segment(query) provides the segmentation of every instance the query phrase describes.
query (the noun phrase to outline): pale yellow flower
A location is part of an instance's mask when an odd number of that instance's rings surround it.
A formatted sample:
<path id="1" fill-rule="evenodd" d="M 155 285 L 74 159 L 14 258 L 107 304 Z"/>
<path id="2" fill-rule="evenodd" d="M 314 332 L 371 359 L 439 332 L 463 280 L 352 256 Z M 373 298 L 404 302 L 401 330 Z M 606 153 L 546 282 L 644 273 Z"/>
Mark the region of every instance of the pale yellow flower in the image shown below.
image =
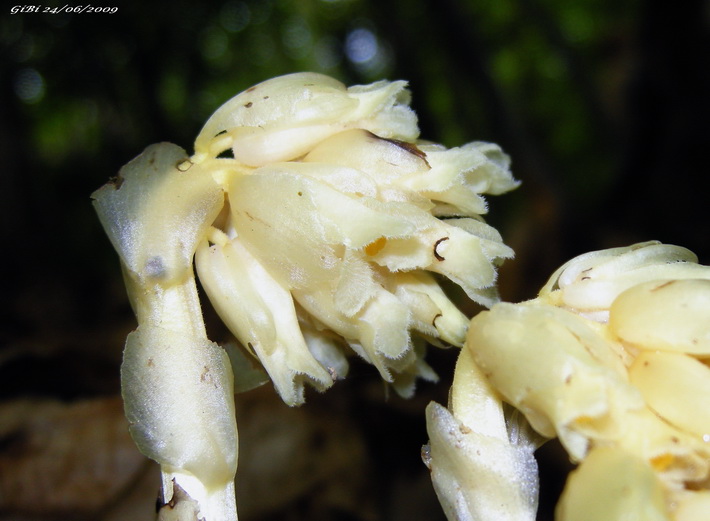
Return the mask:
<path id="1" fill-rule="evenodd" d="M 509 160 L 495 144 L 472 143 L 453 149 L 417 141 L 419 132 L 404 81 L 349 87 L 321 74 L 303 73 L 272 79 L 235 96 L 215 112 L 198 135 L 193 156 L 168 142 L 152 146 L 122 169 L 117 180 L 94 193 L 96 210 L 120 258 L 139 327 L 127 340 L 121 380 L 132 433 L 142 451 L 162 464 L 165 498 L 173 496 L 173 482 L 197 502 L 205 520 L 235 518 L 232 479 L 236 470 L 237 438 L 232 399 L 232 372 L 223 350 L 206 338 L 193 269 L 193 259 L 205 293 L 233 334 L 263 365 L 284 401 L 292 406 L 303 402 L 305 382 L 323 390 L 348 371 L 346 346 L 373 365 L 402 395 L 412 394 L 415 378 L 436 378 L 424 360 L 424 340 L 440 345 L 463 345 L 468 321 L 440 288 L 436 276 L 446 277 L 461 287 L 471 299 L 488 306 L 496 303 L 496 264 L 513 255 L 496 230 L 483 222 L 486 206 L 482 194 L 501 194 L 518 186 L 509 171 Z"/>
<path id="2" fill-rule="evenodd" d="M 204 149 L 215 155 L 230 147 L 235 160 L 222 160 L 218 175 L 227 197 L 228 214 L 198 247 L 196 261 L 199 277 L 216 309 L 239 340 L 259 357 L 285 402 L 292 404 L 302 403 L 304 381 L 324 390 L 348 370 L 342 347 L 346 345 L 371 364 L 404 395 L 412 393 L 414 376 L 434 376 L 413 347 L 411 331 L 433 341 L 462 346 L 467 320 L 442 291 L 432 274 L 442 274 L 461 286 L 471 298 L 487 305 L 495 303 L 495 263 L 513 255 L 495 230 L 480 220 L 486 209 L 481 193 L 501 193 L 516 187 L 505 156 L 496 145 L 476 143 L 453 149 L 413 141 L 418 134 L 414 113 L 406 106 L 409 96 L 402 81 L 349 88 L 321 75 L 305 74 L 277 78 L 242 93 L 217 111 L 196 141 L 197 158 Z"/>
<path id="3" fill-rule="evenodd" d="M 465 347 L 497 395 L 521 411 L 535 430 L 545 437 L 558 437 L 573 461 L 580 463 L 562 497 L 557 514 L 558 521 L 603 519 L 607 521 L 634 519 L 701 521 L 699 505 L 707 504 L 710 491 L 710 368 L 705 362 L 710 346 L 710 267 L 698 265 L 694 255 L 682 248 L 653 242 L 592 253 L 575 258 L 555 273 L 536 299 L 519 304 L 500 303 L 472 319 Z"/>

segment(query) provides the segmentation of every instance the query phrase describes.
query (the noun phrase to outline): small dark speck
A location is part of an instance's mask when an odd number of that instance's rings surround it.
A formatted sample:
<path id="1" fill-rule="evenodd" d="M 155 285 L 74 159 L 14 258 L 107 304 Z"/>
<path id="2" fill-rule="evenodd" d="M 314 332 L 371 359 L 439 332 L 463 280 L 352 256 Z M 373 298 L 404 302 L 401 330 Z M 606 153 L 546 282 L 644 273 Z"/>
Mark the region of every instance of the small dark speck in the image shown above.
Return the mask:
<path id="1" fill-rule="evenodd" d="M 269 99 L 269 96 L 265 96 L 264 95 L 263 100 L 265 100 Z"/>
<path id="2" fill-rule="evenodd" d="M 253 92 L 257 87 L 255 86 L 253 86 L 249 88 L 244 92 L 250 93 L 248 92 Z"/>
<path id="3" fill-rule="evenodd" d="M 251 108 L 253 105 L 253 103 L 251 102 L 249 102 L 243 105 L 245 106 L 243 107 L 247 108 Z"/>
<path id="4" fill-rule="evenodd" d="M 109 179 L 108 184 L 112 185 L 114 189 L 118 190 L 119 189 L 120 189 L 124 181 L 124 178 L 120 175 L 119 175 Z"/>
<path id="5" fill-rule="evenodd" d="M 303 194 L 300 190 L 298 193 L 297 191 L 298 196 L 302 196 Z"/>
<path id="6" fill-rule="evenodd" d="M 677 282 L 676 280 L 670 280 L 656 287 L 651 289 L 650 291 L 653 292 L 657 291 Z"/>

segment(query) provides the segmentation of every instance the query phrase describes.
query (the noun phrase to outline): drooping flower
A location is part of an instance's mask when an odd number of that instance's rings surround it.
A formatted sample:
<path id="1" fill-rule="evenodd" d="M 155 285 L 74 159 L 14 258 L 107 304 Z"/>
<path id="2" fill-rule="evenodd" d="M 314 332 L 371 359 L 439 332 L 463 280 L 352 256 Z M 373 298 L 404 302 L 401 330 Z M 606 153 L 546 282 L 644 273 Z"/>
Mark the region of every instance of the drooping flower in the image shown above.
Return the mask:
<path id="1" fill-rule="evenodd" d="M 346 345 L 378 369 L 383 378 L 404 394 L 410 394 L 415 376 L 433 376 L 412 343 L 412 330 L 427 339 L 460 346 L 463 342 L 467 321 L 439 287 L 434 274 L 444 275 L 462 287 L 471 298 L 488 306 L 495 302 L 495 264 L 513 255 L 495 230 L 480 219 L 487 209 L 481 194 L 506 192 L 517 185 L 510 174 L 507 158 L 495 144 L 475 143 L 449 150 L 437 145 L 417 143 L 416 117 L 407 105 L 409 95 L 403 82 L 381 82 L 365 87 L 348 88 L 322 75 L 300 74 L 270 80 L 235 97 L 216 112 L 197 139 L 196 154 L 218 155 L 229 148 L 235 159 L 221 161 L 219 178 L 227 197 L 228 212 L 197 249 L 196 264 L 200 280 L 220 315 L 240 341 L 259 357 L 286 403 L 302 403 L 304 381 L 324 390 L 348 369 L 342 348 Z"/>
<path id="2" fill-rule="evenodd" d="M 419 132 L 405 82 L 383 82 L 347 88 L 333 78 L 305 72 L 268 80 L 232 98 L 214 113 L 197 137 L 193 156 L 169 142 L 153 145 L 123 168 L 116 180 L 94 193 L 96 210 L 119 256 L 139 326 L 127 339 L 121 382 L 132 434 L 141 450 L 162 465 L 165 502 L 182 489 L 194 500 L 205 519 L 235 519 L 232 479 L 236 470 L 237 438 L 232 399 L 233 377 L 225 352 L 206 338 L 192 261 L 209 300 L 240 343 L 260 360 L 286 404 L 302 404 L 306 382 L 322 390 L 347 373 L 346 346 L 370 363 L 402 394 L 411 394 L 416 377 L 435 378 L 424 360 L 424 341 L 462 346 L 468 321 L 440 288 L 437 277 L 444 276 L 460 286 L 470 298 L 488 307 L 496 302 L 496 265 L 513 255 L 496 230 L 483 222 L 486 206 L 482 194 L 501 194 L 518 186 L 509 171 L 509 160 L 495 144 L 472 143 L 453 149 L 417 141 Z"/>
<path id="3" fill-rule="evenodd" d="M 534 300 L 518 304 L 500 303 L 472 319 L 465 348 L 496 394 L 523 413 L 533 428 L 544 437 L 558 437 L 573 461 L 581 464 L 571 477 L 558 506 L 557 517 L 560 521 L 587 519 L 623 520 L 628 518 L 694 521 L 703 520 L 702 505 L 710 505 L 710 415 L 707 398 L 710 387 L 710 368 L 705 361 L 710 353 L 710 267 L 697 264 L 697 258 L 684 248 L 651 242 L 578 256 L 558 270 Z"/>

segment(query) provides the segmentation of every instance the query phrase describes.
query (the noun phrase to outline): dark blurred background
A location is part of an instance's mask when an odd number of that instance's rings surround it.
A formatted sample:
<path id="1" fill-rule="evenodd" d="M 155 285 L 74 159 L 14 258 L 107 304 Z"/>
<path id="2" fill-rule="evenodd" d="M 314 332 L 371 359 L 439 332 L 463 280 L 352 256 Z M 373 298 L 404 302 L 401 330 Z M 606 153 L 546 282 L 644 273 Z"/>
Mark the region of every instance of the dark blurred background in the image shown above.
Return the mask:
<path id="1" fill-rule="evenodd" d="M 0 16 L 0 224 L 5 268 L 0 311 L 0 514 L 2 520 L 96 519 L 148 519 L 157 486 L 154 468 L 135 455 L 122 429 L 117 373 L 124 337 L 135 325 L 123 289 L 117 259 L 94 214 L 89 195 L 149 144 L 168 140 L 189 149 L 206 118 L 229 97 L 272 76 L 308 69 L 329 74 L 350 85 L 384 79 L 408 79 L 424 137 L 453 147 L 475 139 L 498 142 L 512 156 L 514 174 L 524 184 L 514 193 L 490 199 L 490 219 L 518 255 L 501 270 L 500 285 L 505 300 L 530 299 L 557 266 L 577 253 L 652 239 L 687 246 L 710 264 L 707 155 L 710 150 L 710 1 L 688 0 L 672 7 L 659 1 L 619 0 L 233 0 L 205 3 L 177 0 L 170 2 L 114 2 L 116 13 L 48 14 L 4 10 Z M 239 398 L 242 445 L 242 519 L 442 519 L 418 452 L 426 438 L 421 411 L 431 398 L 445 403 L 455 352 L 436 351 L 431 359 L 444 378 L 437 384 L 422 385 L 418 397 L 408 402 L 385 394 L 372 369 L 355 364 L 352 377 L 297 411 L 283 407 L 268 386 Z M 546 493 L 539 519 L 548 519 L 566 467 L 551 447 L 543 485 Z"/>

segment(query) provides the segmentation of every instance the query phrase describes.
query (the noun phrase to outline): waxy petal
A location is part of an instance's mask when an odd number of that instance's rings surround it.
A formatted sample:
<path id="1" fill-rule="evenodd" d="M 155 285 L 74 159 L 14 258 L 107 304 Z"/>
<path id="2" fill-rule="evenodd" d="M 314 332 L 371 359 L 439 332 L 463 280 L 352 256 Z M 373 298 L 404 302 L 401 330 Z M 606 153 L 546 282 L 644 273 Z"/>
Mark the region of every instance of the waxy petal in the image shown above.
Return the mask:
<path id="1" fill-rule="evenodd" d="M 324 389 L 332 385 L 332 377 L 317 361 L 309 351 L 301 332 L 293 302 L 290 293 L 271 277 L 256 259 L 238 241 L 210 246 L 205 243 L 198 249 L 197 266 L 201 282 L 221 318 L 242 344 L 252 350 L 257 355 L 269 374 L 283 400 L 290 405 L 303 403 L 303 385 L 306 380 L 320 389 Z"/>
<path id="2" fill-rule="evenodd" d="M 692 357 L 679 353 L 644 351 L 638 356 L 629 370 L 631 382 L 639 389 L 650 408 L 670 423 L 683 430 L 691 432 L 704 439 L 710 440 L 710 367 Z"/>
<path id="3" fill-rule="evenodd" d="M 203 128 L 195 143 L 196 157 L 214 156 L 233 146 L 234 158 L 250 166 L 261 166 L 270 162 L 295 159 L 329 135 L 350 128 L 363 128 L 382 136 L 401 139 L 415 139 L 418 133 L 415 115 L 408 106 L 409 101 L 404 82 L 381 82 L 367 86 L 346 88 L 343 84 L 324 75 L 313 73 L 297 73 L 272 79 L 255 86 L 231 99 L 216 111 Z M 221 133 L 226 133 L 229 139 L 224 139 Z"/>
<path id="4" fill-rule="evenodd" d="M 706 279 L 692 279 L 658 280 L 637 285 L 622 293 L 614 300 L 610 310 L 610 329 L 622 340 L 639 348 L 653 350 L 673 351 L 701 356 L 710 356 L 710 270 L 705 270 Z"/>
<path id="5" fill-rule="evenodd" d="M 578 461 L 586 454 L 590 438 L 615 439 L 623 432 L 623 421 L 628 412 L 644 406 L 640 393 L 624 378 L 626 371 L 616 353 L 585 319 L 561 309 L 532 304 L 516 305 L 501 303 L 475 317 L 472 321 L 467 340 L 467 347 L 472 350 L 474 358 L 495 386 L 508 401 L 523 412 L 536 430 L 546 437 L 558 436 L 572 457 Z"/>
<path id="6" fill-rule="evenodd" d="M 708 270 L 697 264 L 697 257 L 687 249 L 677 246 L 662 244 L 655 240 L 626 247 L 597 251 L 578 256 L 559 268 L 539 293 L 541 298 L 549 299 L 551 304 L 560 304 L 584 313 L 598 321 L 604 322 L 608 321 L 608 310 L 615 298 L 625 290 L 640 283 L 660 279 L 703 278 L 710 277 Z"/>
<path id="7" fill-rule="evenodd" d="M 661 483 L 649 465 L 635 456 L 613 447 L 601 447 L 592 451 L 586 460 L 571 474 L 556 510 L 556 519 L 560 521 L 625 521 L 629 519 L 635 519 L 647 521 L 671 521 L 665 502 L 664 491 Z"/>

